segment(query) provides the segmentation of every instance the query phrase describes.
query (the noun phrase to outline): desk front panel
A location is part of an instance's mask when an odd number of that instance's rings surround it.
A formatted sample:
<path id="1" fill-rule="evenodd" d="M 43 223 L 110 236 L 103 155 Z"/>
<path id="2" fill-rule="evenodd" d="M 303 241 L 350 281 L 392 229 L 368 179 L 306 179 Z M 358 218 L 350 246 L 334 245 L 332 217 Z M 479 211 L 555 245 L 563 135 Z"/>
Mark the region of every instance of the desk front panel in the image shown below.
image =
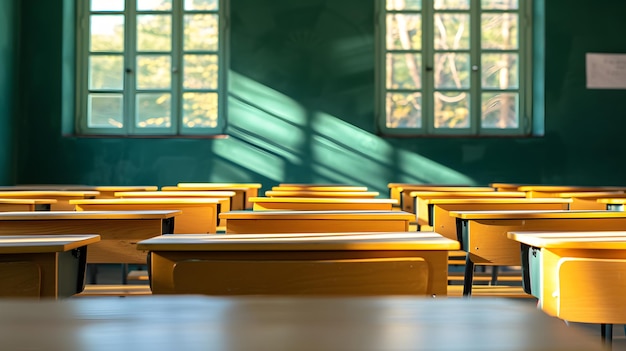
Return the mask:
<path id="1" fill-rule="evenodd" d="M 386 232 L 409 231 L 409 220 L 395 219 L 383 219 L 373 220 L 351 219 L 250 219 L 228 218 L 226 225 L 226 234 L 263 233 L 296 233 L 300 232 L 305 233 L 340 232 Z"/>

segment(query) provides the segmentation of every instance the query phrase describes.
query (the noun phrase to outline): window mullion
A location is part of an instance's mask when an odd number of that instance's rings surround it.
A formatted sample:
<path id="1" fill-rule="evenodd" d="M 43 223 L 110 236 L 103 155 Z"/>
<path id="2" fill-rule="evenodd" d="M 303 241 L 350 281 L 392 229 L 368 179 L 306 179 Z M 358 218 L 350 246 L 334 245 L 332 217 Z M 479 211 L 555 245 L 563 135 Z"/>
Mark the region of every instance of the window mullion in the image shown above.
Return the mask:
<path id="1" fill-rule="evenodd" d="M 422 88 L 422 115 L 423 127 L 426 134 L 433 134 L 434 130 L 434 77 L 434 0 L 424 0 L 422 4 L 422 31 L 423 35 L 422 42 L 423 77 Z"/>
<path id="2" fill-rule="evenodd" d="M 135 103 L 137 94 L 136 90 L 137 68 L 136 64 L 137 54 L 137 42 L 136 0 L 126 0 L 125 38 L 124 53 L 125 61 L 124 100 L 124 123 L 126 134 L 136 134 L 135 116 L 136 112 Z"/>
<path id="3" fill-rule="evenodd" d="M 470 95 L 470 129 L 472 135 L 481 135 L 481 130 L 482 111 L 481 76 L 482 69 L 481 64 L 481 13 L 480 0 L 470 0 L 470 62 L 471 66 Z"/>
<path id="4" fill-rule="evenodd" d="M 184 67 L 183 53 L 184 27 L 184 17 L 183 0 L 175 0 L 172 15 L 172 63 L 171 108 L 172 124 L 175 134 L 182 134 L 183 126 L 183 109 L 182 102 Z"/>

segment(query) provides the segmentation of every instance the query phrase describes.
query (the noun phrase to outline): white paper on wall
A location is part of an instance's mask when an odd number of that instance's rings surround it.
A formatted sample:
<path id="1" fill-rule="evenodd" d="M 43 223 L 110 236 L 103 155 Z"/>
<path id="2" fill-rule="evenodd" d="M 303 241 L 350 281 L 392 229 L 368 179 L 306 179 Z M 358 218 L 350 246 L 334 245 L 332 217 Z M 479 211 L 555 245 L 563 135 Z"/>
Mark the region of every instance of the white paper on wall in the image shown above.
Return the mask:
<path id="1" fill-rule="evenodd" d="M 608 53 L 586 53 L 586 85 L 588 89 L 626 89 L 626 54 Z"/>

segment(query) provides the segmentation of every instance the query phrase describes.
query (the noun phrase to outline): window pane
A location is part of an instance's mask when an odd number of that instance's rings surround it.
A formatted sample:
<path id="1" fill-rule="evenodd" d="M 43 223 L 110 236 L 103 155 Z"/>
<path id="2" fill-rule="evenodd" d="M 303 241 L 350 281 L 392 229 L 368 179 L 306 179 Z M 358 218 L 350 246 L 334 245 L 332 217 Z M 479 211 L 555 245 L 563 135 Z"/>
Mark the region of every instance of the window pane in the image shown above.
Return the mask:
<path id="1" fill-rule="evenodd" d="M 515 128 L 519 128 L 519 113 L 518 94 L 514 93 L 484 93 L 482 96 L 482 107 L 481 126 L 484 128 L 496 128 L 500 129 Z"/>
<path id="2" fill-rule="evenodd" d="M 137 80 L 136 84 L 138 89 L 169 89 L 171 86 L 171 60 L 170 56 L 143 55 L 137 57 Z"/>
<path id="3" fill-rule="evenodd" d="M 422 47 L 421 15 L 417 14 L 389 14 L 387 17 L 387 34 L 386 43 L 388 50 L 420 50 Z"/>
<path id="4" fill-rule="evenodd" d="M 502 13 L 498 14 L 482 14 L 481 31 L 481 45 L 483 49 L 518 49 L 518 18 L 517 14 Z"/>
<path id="5" fill-rule="evenodd" d="M 143 93 L 136 96 L 136 126 L 142 128 L 167 128 L 171 126 L 171 95 L 167 93 Z"/>
<path id="6" fill-rule="evenodd" d="M 124 72 L 123 63 L 123 56 L 119 55 L 98 55 L 98 56 L 89 56 L 89 81 L 88 85 L 90 90 L 101 89 L 106 89 L 121 90 L 123 87 Z"/>
<path id="7" fill-rule="evenodd" d="M 184 9 L 188 11 L 195 10 L 218 10 L 219 6 L 219 1 L 217 0 L 185 0 L 184 5 Z"/>
<path id="8" fill-rule="evenodd" d="M 103 128 L 123 128 L 123 94 L 89 94 L 88 101 L 87 121 L 88 127 Z"/>
<path id="9" fill-rule="evenodd" d="M 137 51 L 171 51 L 171 38 L 172 34 L 171 17 L 170 15 L 137 15 Z"/>
<path id="10" fill-rule="evenodd" d="M 444 10 L 465 9 L 469 9 L 469 4 L 470 0 L 435 0 L 434 3 L 434 8 L 438 10 Z"/>
<path id="11" fill-rule="evenodd" d="M 124 47 L 124 15 L 92 15 L 90 18 L 90 51 L 95 52 L 101 51 L 114 52 L 122 52 Z"/>
<path id="12" fill-rule="evenodd" d="M 386 98 L 386 114 L 387 118 L 386 125 L 389 128 L 420 128 L 422 125 L 422 95 L 418 91 L 413 93 L 387 93 Z"/>
<path id="13" fill-rule="evenodd" d="M 90 6 L 91 11 L 124 11 L 124 0 L 91 0 L 91 8 Z"/>
<path id="14" fill-rule="evenodd" d="M 434 78 L 435 88 L 454 88 L 458 89 L 465 88 L 469 88 L 470 84 L 470 54 L 448 53 L 440 53 L 435 55 Z"/>
<path id="15" fill-rule="evenodd" d="M 387 74 L 387 89 L 421 89 L 421 72 L 422 66 L 420 54 L 404 53 L 406 54 L 387 54 L 387 66 L 386 70 Z"/>
<path id="16" fill-rule="evenodd" d="M 482 9 L 518 9 L 518 0 L 481 0 L 481 5 Z"/>
<path id="17" fill-rule="evenodd" d="M 422 6 L 422 1 L 420 0 L 387 0 L 386 2 L 386 6 L 387 10 L 420 10 Z"/>
<path id="18" fill-rule="evenodd" d="M 172 0 L 137 0 L 137 11 L 171 11 L 172 7 Z"/>
<path id="19" fill-rule="evenodd" d="M 469 49 L 469 42 L 470 28 L 469 15 L 465 14 L 445 14 L 439 13 L 434 15 L 435 33 L 435 49 L 444 50 L 448 50 Z"/>
<path id="20" fill-rule="evenodd" d="M 217 51 L 219 35 L 218 31 L 219 27 L 218 19 L 218 15 L 212 14 L 197 14 L 193 15 L 184 15 L 184 50 L 196 50 Z"/>
<path id="21" fill-rule="evenodd" d="M 185 93 L 183 96 L 183 123 L 185 127 L 192 128 L 213 128 L 217 126 L 218 110 L 218 93 Z"/>
<path id="22" fill-rule="evenodd" d="M 490 89 L 514 89 L 518 88 L 519 81 L 518 62 L 518 54 L 482 54 L 482 87 Z"/>
<path id="23" fill-rule="evenodd" d="M 434 111 L 435 115 L 434 126 L 436 128 L 469 128 L 470 126 L 469 100 L 470 96 L 469 93 L 463 92 L 434 92 Z"/>
<path id="24" fill-rule="evenodd" d="M 189 89 L 217 89 L 218 83 L 218 55 L 184 55 L 184 88 Z"/>

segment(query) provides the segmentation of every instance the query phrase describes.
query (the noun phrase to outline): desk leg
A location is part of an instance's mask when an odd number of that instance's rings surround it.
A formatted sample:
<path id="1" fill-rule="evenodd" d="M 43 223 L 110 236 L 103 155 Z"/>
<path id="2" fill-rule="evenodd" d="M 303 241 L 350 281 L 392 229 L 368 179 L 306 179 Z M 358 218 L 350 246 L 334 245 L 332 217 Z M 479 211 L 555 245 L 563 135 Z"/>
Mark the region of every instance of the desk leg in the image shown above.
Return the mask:
<path id="1" fill-rule="evenodd" d="M 464 277 L 463 296 L 467 296 L 467 297 L 471 296 L 472 285 L 473 281 L 474 267 L 475 269 L 474 263 L 471 261 L 469 253 L 467 253 L 466 256 L 465 272 Z"/>
<path id="2" fill-rule="evenodd" d="M 606 349 L 611 349 L 612 342 L 613 326 L 612 324 L 601 324 L 601 337 L 603 344 L 608 348 Z"/>
<path id="3" fill-rule="evenodd" d="M 497 266 L 492 266 L 491 283 L 491 285 L 497 285 L 498 275 L 499 271 L 499 267 Z"/>

